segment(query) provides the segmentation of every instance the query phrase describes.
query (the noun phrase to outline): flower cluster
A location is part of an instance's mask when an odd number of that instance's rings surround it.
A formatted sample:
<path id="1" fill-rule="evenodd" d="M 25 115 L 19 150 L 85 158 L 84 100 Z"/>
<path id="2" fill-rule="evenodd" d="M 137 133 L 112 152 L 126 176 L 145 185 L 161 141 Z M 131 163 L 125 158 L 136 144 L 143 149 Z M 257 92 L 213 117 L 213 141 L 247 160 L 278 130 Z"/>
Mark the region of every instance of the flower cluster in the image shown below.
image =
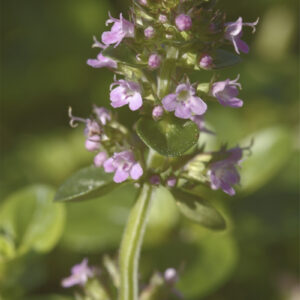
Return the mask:
<path id="1" fill-rule="evenodd" d="M 238 97 L 241 86 L 238 75 L 236 79 L 227 79 L 220 81 L 216 81 L 215 70 L 219 69 L 222 64 L 220 56 L 220 50 L 224 52 L 222 46 L 231 42 L 237 54 L 250 52 L 248 45 L 241 39 L 244 27 L 250 27 L 255 31 L 258 20 L 252 23 L 245 23 L 241 16 L 234 22 L 224 22 L 225 15 L 214 8 L 214 1 L 198 1 L 196 5 L 191 1 L 165 1 L 163 7 L 159 2 L 152 0 L 135 0 L 128 19 L 121 14 L 116 19 L 110 15 L 106 23 L 110 30 L 103 32 L 100 42 L 94 37 L 93 47 L 102 48 L 96 59 L 88 59 L 87 64 L 94 68 L 107 67 L 116 74 L 110 89 L 110 104 L 114 109 L 128 105 L 129 109 L 151 117 L 154 123 L 171 117 L 195 123 L 201 133 L 215 134 L 205 126 L 204 117 L 211 107 L 209 101 L 214 100 L 222 105 L 237 108 L 243 106 L 243 100 Z M 135 157 L 142 159 L 143 151 L 140 151 L 124 131 L 118 130 L 127 143 L 122 143 L 115 133 L 116 129 L 111 113 L 102 108 L 95 108 L 96 119 L 90 119 L 84 120 L 86 124 L 86 150 L 99 153 L 95 156 L 94 162 L 97 167 L 104 167 L 105 172 L 114 172 L 114 182 L 121 182 L 128 179 L 137 180 L 144 175 L 152 184 L 157 185 L 163 183 L 170 187 L 174 186 L 180 176 L 180 170 L 171 167 L 171 172 L 167 172 L 166 176 L 145 172 L 145 165 Z M 221 189 L 229 195 L 234 195 L 233 185 L 239 183 L 239 175 L 235 166 L 241 160 L 235 157 L 219 161 L 211 161 L 209 173 L 211 189 Z M 187 75 L 182 70 L 195 70 L 212 72 L 212 80 L 208 83 L 191 83 Z M 175 182 L 167 181 L 169 177 L 175 178 Z M 72 116 L 72 121 L 83 121 Z M 208 88 L 202 89 L 203 84 Z M 120 47 L 120 51 L 115 50 Z"/>

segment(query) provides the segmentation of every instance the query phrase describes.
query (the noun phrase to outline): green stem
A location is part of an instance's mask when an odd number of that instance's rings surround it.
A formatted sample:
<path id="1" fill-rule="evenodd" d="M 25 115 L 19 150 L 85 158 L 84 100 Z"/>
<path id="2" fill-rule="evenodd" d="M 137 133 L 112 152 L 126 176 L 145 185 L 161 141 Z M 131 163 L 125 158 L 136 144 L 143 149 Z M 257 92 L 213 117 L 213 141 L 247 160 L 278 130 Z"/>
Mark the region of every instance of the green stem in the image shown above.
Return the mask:
<path id="1" fill-rule="evenodd" d="M 119 300 L 138 300 L 138 264 L 140 255 L 140 251 L 146 226 L 152 198 L 152 187 L 148 184 L 144 184 L 140 190 L 135 204 L 131 211 L 121 244 L 119 258 L 120 272 L 121 274 L 120 279 Z"/>

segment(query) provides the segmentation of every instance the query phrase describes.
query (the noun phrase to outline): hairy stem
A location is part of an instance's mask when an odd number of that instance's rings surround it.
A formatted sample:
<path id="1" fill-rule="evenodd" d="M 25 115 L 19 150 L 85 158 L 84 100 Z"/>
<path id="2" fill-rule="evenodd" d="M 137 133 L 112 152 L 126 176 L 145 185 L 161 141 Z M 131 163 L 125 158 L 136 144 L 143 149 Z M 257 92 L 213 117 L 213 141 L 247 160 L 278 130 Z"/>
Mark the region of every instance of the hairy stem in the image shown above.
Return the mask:
<path id="1" fill-rule="evenodd" d="M 121 275 L 120 280 L 121 278 L 119 293 L 119 300 L 138 300 L 138 264 L 140 255 L 140 251 L 146 226 L 152 198 L 152 186 L 144 183 L 140 190 L 135 204 L 131 211 L 121 244 L 119 259 L 120 271 Z"/>

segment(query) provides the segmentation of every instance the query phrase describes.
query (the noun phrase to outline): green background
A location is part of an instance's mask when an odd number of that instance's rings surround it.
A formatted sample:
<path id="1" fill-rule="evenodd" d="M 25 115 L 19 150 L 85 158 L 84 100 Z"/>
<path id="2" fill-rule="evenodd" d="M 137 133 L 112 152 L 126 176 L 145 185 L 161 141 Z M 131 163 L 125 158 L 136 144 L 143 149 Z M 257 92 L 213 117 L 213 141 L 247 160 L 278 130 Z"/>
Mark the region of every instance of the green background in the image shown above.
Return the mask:
<path id="1" fill-rule="evenodd" d="M 130 187 L 115 192 L 109 197 L 80 204 L 52 205 L 51 200 L 55 189 L 74 171 L 91 163 L 93 155 L 85 151 L 83 129 L 71 129 L 68 125 L 67 106 L 73 106 L 73 114 L 88 117 L 92 104 L 109 107 L 109 86 L 113 76 L 108 70 L 89 68 L 85 61 L 96 56 L 97 50 L 91 48 L 93 34 L 100 37 L 109 9 L 115 17 L 121 11 L 127 12 L 128 1 L 83 0 L 45 1 L 32 0 L 24 1 L 9 0 L 2 3 L 1 18 L 1 99 L 0 122 L 1 171 L 0 194 L 0 224 L 8 218 L 18 228 L 11 245 L 7 238 L 8 233 L 1 228 L 0 255 L 10 257 L 0 260 L 0 287 L 5 299 L 33 299 L 33 294 L 39 299 L 48 294 L 73 294 L 60 288 L 60 278 L 67 276 L 72 265 L 88 255 L 92 264 L 100 264 L 101 253 L 108 253 L 116 257 L 118 245 L 134 192 Z M 298 221 L 299 203 L 299 140 L 298 124 L 299 114 L 299 34 L 297 1 L 264 0 L 240 1 L 220 1 L 219 7 L 227 13 L 227 20 L 236 20 L 239 15 L 251 23 L 259 16 L 261 21 L 254 36 L 247 32 L 244 36 L 251 48 L 250 55 L 244 55 L 241 64 L 220 72 L 220 78 L 234 78 L 239 72 L 243 89 L 240 97 L 245 101 L 242 109 L 225 108 L 215 104 L 208 106 L 207 121 L 217 133 L 217 138 L 202 136 L 209 148 L 217 147 L 223 142 L 245 145 L 254 137 L 253 154 L 242 165 L 242 184 L 236 197 L 230 198 L 217 191 L 207 195 L 225 214 L 230 226 L 226 232 L 216 233 L 196 227 L 180 217 L 164 190 L 160 196 L 161 202 L 155 206 L 142 257 L 142 281 L 146 281 L 154 270 L 161 270 L 173 266 L 182 269 L 182 279 L 178 286 L 192 300 L 247 299 L 291 299 L 300 294 L 297 282 L 299 267 Z M 119 111 L 122 123 L 132 125 L 139 115 L 122 107 Z M 36 235 L 36 228 L 48 230 L 47 238 Z M 201 80 L 200 75 L 194 74 L 192 80 Z M 44 213 L 50 221 L 44 225 Z M 28 187 L 34 184 L 43 184 L 43 186 Z M 42 215 L 34 219 L 35 212 Z"/>

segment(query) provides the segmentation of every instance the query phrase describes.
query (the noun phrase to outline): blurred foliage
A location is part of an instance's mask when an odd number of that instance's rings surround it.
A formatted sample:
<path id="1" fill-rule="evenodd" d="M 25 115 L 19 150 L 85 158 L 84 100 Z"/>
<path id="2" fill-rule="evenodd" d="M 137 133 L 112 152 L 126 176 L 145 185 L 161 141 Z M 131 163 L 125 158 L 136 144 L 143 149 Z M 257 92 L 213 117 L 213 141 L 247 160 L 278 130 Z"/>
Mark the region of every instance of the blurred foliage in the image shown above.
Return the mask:
<path id="1" fill-rule="evenodd" d="M 74 171 L 91 163 L 92 155 L 84 150 L 84 138 L 80 129 L 73 130 L 68 127 L 67 109 L 70 104 L 76 115 L 88 116 L 92 103 L 109 107 L 108 88 L 113 76 L 106 70 L 93 70 L 85 64 L 87 58 L 97 56 L 95 50 L 90 49 L 93 34 L 99 35 L 104 29 L 108 9 L 114 15 L 127 9 L 128 1 L 89 0 L 41 1 L 35 0 L 23 1 L 11 0 L 2 2 L 1 51 L 1 100 L 0 123 L 1 178 L 0 185 L 0 299 L 67 300 L 71 292 L 61 290 L 60 280 L 68 274 L 71 266 L 87 255 L 92 264 L 100 264 L 102 253 L 116 254 L 123 228 L 136 191 L 133 187 L 125 186 L 102 198 L 81 203 L 53 204 L 49 202 L 57 186 Z M 220 192 L 201 191 L 223 210 L 230 226 L 224 233 L 217 233 L 196 227 L 180 216 L 167 190 L 161 189 L 152 211 L 141 262 L 141 280 L 144 284 L 155 270 L 162 271 L 169 266 L 179 268 L 181 276 L 178 286 L 190 300 L 253 299 L 291 299 L 296 292 L 299 269 L 298 219 L 299 203 L 299 144 L 297 128 L 299 117 L 298 103 L 299 99 L 299 29 L 296 24 L 299 17 L 298 1 L 292 0 L 238 1 L 220 1 L 220 8 L 226 11 L 228 20 L 235 20 L 240 15 L 247 21 L 254 21 L 259 15 L 260 21 L 256 36 L 246 33 L 245 40 L 251 41 L 251 54 L 242 57 L 243 62 L 222 73 L 222 80 L 240 73 L 243 87 L 240 97 L 246 101 L 244 107 L 236 110 L 209 103 L 208 124 L 217 134 L 217 138 L 206 135 L 200 137 L 209 150 L 227 141 L 231 145 L 248 146 L 253 137 L 254 141 L 251 154 L 242 165 L 242 184 L 236 197 L 230 198 Z M 120 120 L 130 127 L 137 118 L 137 114 L 120 108 Z M 209 72 L 194 73 L 194 81 L 204 82 L 211 77 Z M 36 184 L 50 184 L 55 188 Z"/>

